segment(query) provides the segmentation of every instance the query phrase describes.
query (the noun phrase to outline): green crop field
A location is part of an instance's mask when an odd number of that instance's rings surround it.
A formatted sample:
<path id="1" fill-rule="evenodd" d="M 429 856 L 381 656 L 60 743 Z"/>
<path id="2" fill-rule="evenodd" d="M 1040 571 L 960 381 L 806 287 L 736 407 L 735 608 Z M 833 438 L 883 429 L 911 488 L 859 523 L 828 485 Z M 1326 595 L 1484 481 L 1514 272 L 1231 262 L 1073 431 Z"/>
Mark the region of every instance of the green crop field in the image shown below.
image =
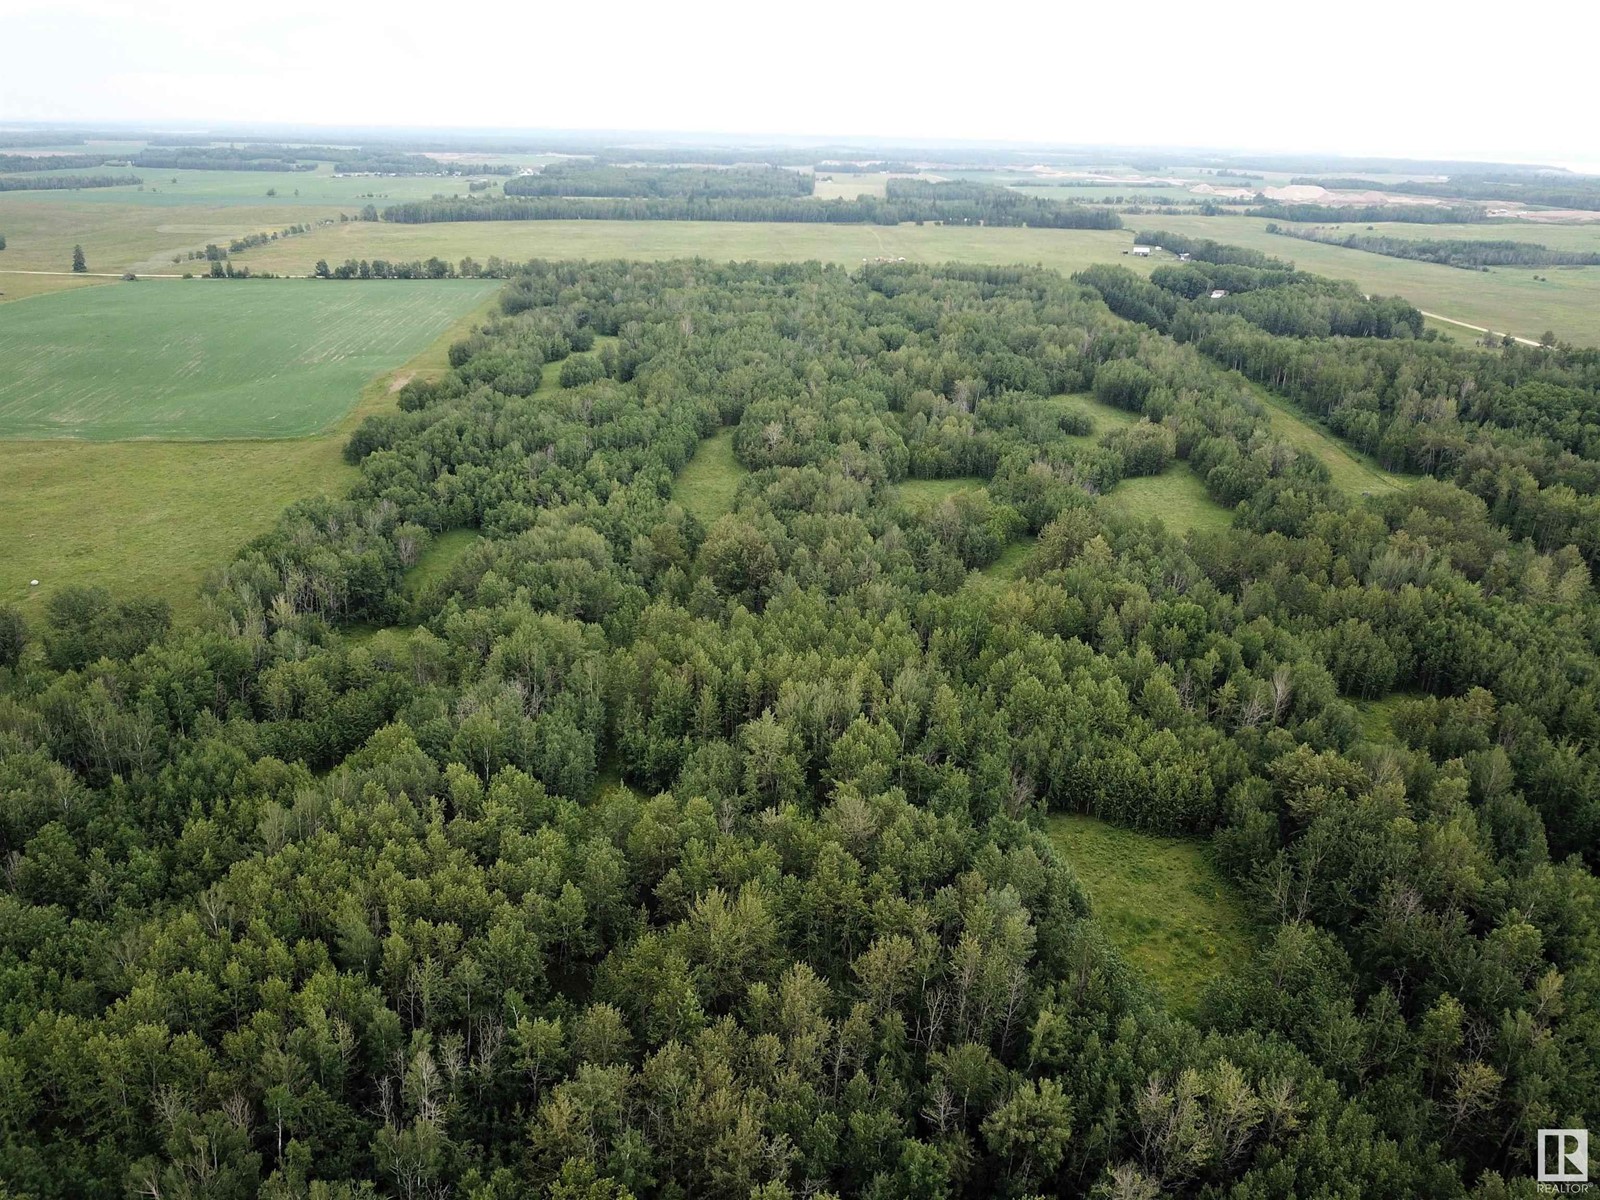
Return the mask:
<path id="1" fill-rule="evenodd" d="M 290 207 L 272 207 L 270 201 L 247 205 L 192 205 L 181 208 L 131 203 L 134 193 L 110 188 L 124 199 L 121 203 L 93 199 L 93 192 L 0 192 L 0 230 L 7 238 L 7 248 L 0 252 L 0 289 L 9 293 L 24 277 L 17 272 L 60 272 L 54 276 L 34 276 L 34 281 L 55 288 L 70 285 L 72 247 L 83 245 L 90 272 L 154 274 L 204 272 L 208 264 L 171 260 L 214 243 L 225 247 L 231 240 L 250 234 L 275 232 L 294 224 L 337 221 L 342 209 L 301 204 Z M 309 262 L 294 274 L 309 274 Z"/>
<path id="2" fill-rule="evenodd" d="M 413 355 L 498 286 L 493 281 L 379 281 L 340 283 L 276 281 L 153 281 L 71 291 L 0 309 L 0 357 L 8 366 L 0 381 L 0 435 L 11 437 L 73 437 L 99 440 L 138 438 L 200 439 L 303 436 L 322 430 L 350 409 L 366 380 Z"/>
<path id="3" fill-rule="evenodd" d="M 354 406 L 337 425 L 318 436 L 285 440 L 91 442 L 62 439 L 39 441 L 0 440 L 0 509 L 9 514 L 0 524 L 0 603 L 21 602 L 30 607 L 61 584 L 99 584 L 125 595 L 164 597 L 180 615 L 192 615 L 199 603 L 198 588 L 208 572 L 224 564 L 248 540 L 270 528 L 286 505 L 310 495 L 341 495 L 355 478 L 355 470 L 344 463 L 341 452 L 351 430 L 368 414 L 393 408 L 396 385 L 414 376 L 433 377 L 447 369 L 447 348 L 481 319 L 492 302 L 492 297 L 460 315 L 418 353 L 349 393 L 342 403 Z M 255 285 L 213 284 L 219 290 Z"/>
<path id="4" fill-rule="evenodd" d="M 1191 1013 L 1209 981 L 1224 972 L 1238 969 L 1253 951 L 1253 935 L 1242 900 L 1218 872 L 1205 845 L 1184 839 L 1148 835 L 1120 828 L 1087 816 L 1063 815 L 1049 820 L 1051 839 L 1088 892 L 1096 914 L 1125 958 L 1181 1013 Z"/>
<path id="5" fill-rule="evenodd" d="M 704 440 L 676 480 L 674 494 L 683 507 L 703 523 L 709 524 L 732 509 L 734 496 L 740 481 L 748 472 L 735 456 L 733 446 L 733 428 L 725 428 Z"/>
<path id="6" fill-rule="evenodd" d="M 239 204 L 283 209 L 298 205 L 341 206 L 352 212 L 369 202 L 378 204 L 427 199 L 435 195 L 463 195 L 469 192 L 465 176 L 336 176 L 328 163 L 316 171 L 296 172 L 173 170 L 143 167 L 123 168 L 103 167 L 23 173 L 18 178 L 42 175 L 61 177 L 103 175 L 133 175 L 144 181 L 138 185 L 84 189 L 69 193 L 75 203 L 108 206 L 128 205 L 161 207 L 206 206 Z M 7 196 L 52 197 L 63 193 L 51 192 L 3 193 Z M 487 176 L 497 181 L 503 177 Z"/>

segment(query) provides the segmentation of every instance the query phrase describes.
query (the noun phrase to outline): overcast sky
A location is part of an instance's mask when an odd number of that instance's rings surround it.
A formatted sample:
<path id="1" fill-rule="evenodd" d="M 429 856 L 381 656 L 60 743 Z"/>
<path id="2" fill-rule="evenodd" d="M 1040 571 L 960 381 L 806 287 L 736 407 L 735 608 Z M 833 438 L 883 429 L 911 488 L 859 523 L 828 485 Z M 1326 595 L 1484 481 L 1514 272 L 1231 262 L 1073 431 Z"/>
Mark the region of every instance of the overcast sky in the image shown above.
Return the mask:
<path id="1" fill-rule="evenodd" d="M 993 0 L 950 7 L 880 1 L 587 3 L 291 0 L 248 6 L 224 0 L 0 0 L 0 120 L 115 120 L 632 129 L 1133 144 L 1548 162 L 1600 170 L 1600 133 L 1593 79 L 1600 8 L 1593 0 L 1526 6 L 1421 0 L 1312 6 L 1244 0 L 1180 4 Z"/>

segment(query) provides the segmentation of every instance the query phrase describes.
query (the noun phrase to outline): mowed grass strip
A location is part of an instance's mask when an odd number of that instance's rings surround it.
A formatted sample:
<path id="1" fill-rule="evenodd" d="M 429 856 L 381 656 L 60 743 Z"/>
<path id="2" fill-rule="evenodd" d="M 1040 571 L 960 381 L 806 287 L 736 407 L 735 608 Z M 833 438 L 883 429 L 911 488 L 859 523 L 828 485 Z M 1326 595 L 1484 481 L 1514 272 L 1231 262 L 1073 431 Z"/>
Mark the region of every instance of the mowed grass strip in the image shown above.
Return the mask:
<path id="1" fill-rule="evenodd" d="M 692 458 L 679 474 L 674 486 L 674 496 L 685 510 L 707 525 L 732 510 L 736 491 L 740 481 L 749 471 L 735 457 L 733 443 L 734 431 L 731 427 L 722 429 L 702 441 Z"/>
<path id="2" fill-rule="evenodd" d="M 42 619 L 42 601 L 54 589 L 69 584 L 105 586 L 116 595 L 166 598 L 181 619 L 199 611 L 201 584 L 208 573 L 224 565 L 245 542 L 271 528 L 287 505 L 313 495 L 343 495 L 357 475 L 341 456 L 348 435 L 365 416 L 394 408 L 396 384 L 414 377 L 434 378 L 448 370 L 447 348 L 486 316 L 495 301 L 493 292 L 402 365 L 366 381 L 355 404 L 338 425 L 321 435 L 302 439 L 195 442 L 0 441 L 0 557 L 0 603 L 21 603 L 32 619 Z"/>
<path id="3" fill-rule="evenodd" d="M 1064 815 L 1051 818 L 1047 828 L 1054 846 L 1073 869 L 1089 895 L 1097 919 L 1129 963 L 1163 995 L 1170 1007 L 1184 1016 L 1193 1013 L 1206 986 L 1219 975 L 1237 970 L 1254 950 L 1252 925 L 1243 901 L 1216 868 L 1203 842 L 1137 833 L 1088 816 Z"/>
<path id="4" fill-rule="evenodd" d="M 145 281 L 53 294 L 0 309 L 0 359 L 8 367 L 0 379 L 0 437 L 64 437 L 103 441 L 138 438 L 205 439 L 300 437 L 326 429 L 350 409 L 366 380 L 415 354 L 499 286 L 494 281 Z"/>
<path id="5" fill-rule="evenodd" d="M 1272 432 L 1283 441 L 1297 450 L 1320 459 L 1328 468 L 1333 484 L 1350 495 L 1376 494 L 1403 489 L 1416 479 L 1385 470 L 1370 456 L 1362 453 L 1303 414 L 1292 403 L 1261 386 L 1251 383 L 1251 388 L 1266 410 Z"/>

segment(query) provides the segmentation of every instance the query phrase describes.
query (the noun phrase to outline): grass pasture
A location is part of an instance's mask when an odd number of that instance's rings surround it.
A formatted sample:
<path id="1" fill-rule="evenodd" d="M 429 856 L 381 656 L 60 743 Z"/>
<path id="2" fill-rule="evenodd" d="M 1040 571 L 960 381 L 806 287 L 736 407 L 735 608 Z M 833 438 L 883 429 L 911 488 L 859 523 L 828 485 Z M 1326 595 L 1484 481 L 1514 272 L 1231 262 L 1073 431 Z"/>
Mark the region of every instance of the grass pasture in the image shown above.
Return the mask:
<path id="1" fill-rule="evenodd" d="M 1250 920 L 1244 904 L 1215 867 L 1203 842 L 1137 833 L 1084 815 L 1061 815 L 1049 820 L 1051 841 L 1076 874 L 1090 896 L 1096 916 L 1127 961 L 1163 994 L 1170 1006 L 1181 1014 L 1192 1013 L 1209 981 L 1239 966 L 1253 951 Z"/>
<path id="2" fill-rule="evenodd" d="M 435 377 L 448 369 L 447 348 L 482 318 L 492 300 L 488 299 L 460 315 L 414 356 L 352 390 L 343 403 L 354 405 L 335 426 L 315 437 L 276 440 L 92 442 L 69 440 L 0 440 L 0 535 L 0 603 L 21 603 L 29 609 L 62 584 L 102 585 L 121 595 L 153 596 L 167 599 L 182 618 L 199 609 L 199 587 L 208 572 L 226 563 L 247 540 L 268 530 L 288 504 L 312 495 L 342 495 L 357 475 L 341 456 L 349 432 L 369 414 L 392 408 L 397 383 L 415 376 Z M 436 542 L 424 564 L 433 561 L 450 534 Z"/>
<path id="3" fill-rule="evenodd" d="M 674 487 L 675 495 L 682 507 L 704 524 L 708 525 L 732 510 L 736 491 L 740 481 L 749 472 L 735 456 L 733 444 L 734 430 L 730 427 L 720 430 L 702 441 L 696 452 L 680 473 Z"/>
<path id="4" fill-rule="evenodd" d="M 357 222 L 331 226 L 236 255 L 235 263 L 278 273 L 304 274 L 321 257 L 334 264 L 353 257 L 407 261 L 437 256 L 453 262 L 467 255 L 482 261 L 490 255 L 520 261 L 532 258 L 607 260 L 621 258 L 656 260 L 698 256 L 714 260 L 821 261 L 856 267 L 866 258 L 902 256 L 913 262 L 1035 263 L 1070 273 L 1101 261 L 1129 262 L 1121 252 L 1133 242 L 1131 231 L 1030 229 L 1021 227 L 840 225 L 800 223 L 653 221 L 480 221 L 409 225 Z"/>
<path id="5" fill-rule="evenodd" d="M 0 380 L 0 437 L 70 437 L 101 441 L 141 438 L 194 439 L 302 437 L 325 429 L 350 409 L 366 380 L 414 355 L 499 285 L 488 281 L 375 281 L 340 283 L 276 279 L 272 281 L 151 281 L 69 291 L 0 310 L 0 357 L 9 367 Z"/>

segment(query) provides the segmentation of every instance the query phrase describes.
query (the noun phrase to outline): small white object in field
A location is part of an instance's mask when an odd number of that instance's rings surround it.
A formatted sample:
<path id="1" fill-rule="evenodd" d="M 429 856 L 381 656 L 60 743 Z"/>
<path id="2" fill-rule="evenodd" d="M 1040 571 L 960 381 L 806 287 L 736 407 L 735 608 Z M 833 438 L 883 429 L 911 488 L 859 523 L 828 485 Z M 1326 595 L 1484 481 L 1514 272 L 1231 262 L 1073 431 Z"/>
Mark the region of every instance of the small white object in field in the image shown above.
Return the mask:
<path id="1" fill-rule="evenodd" d="M 35 587 L 39 585 L 39 580 L 35 579 L 30 581 L 30 586 L 35 586 Z"/>

